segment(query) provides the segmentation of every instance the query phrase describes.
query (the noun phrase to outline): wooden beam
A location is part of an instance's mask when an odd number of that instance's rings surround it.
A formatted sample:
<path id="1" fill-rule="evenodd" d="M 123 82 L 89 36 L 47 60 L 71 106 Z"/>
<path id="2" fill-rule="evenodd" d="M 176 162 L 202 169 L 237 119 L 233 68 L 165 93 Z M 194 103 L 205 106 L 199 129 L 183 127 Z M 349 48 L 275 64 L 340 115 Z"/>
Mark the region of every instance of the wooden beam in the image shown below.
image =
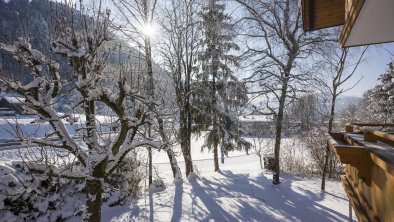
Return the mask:
<path id="1" fill-rule="evenodd" d="M 394 124 L 390 124 L 374 123 L 361 123 L 351 122 L 353 123 L 349 123 L 347 124 L 354 125 L 363 126 L 378 127 L 394 127 Z"/>
<path id="2" fill-rule="evenodd" d="M 394 124 L 383 124 L 365 123 L 367 124 L 359 123 L 350 123 L 346 124 L 346 132 L 354 132 L 354 129 L 358 130 L 363 133 L 364 133 L 364 139 L 365 141 L 374 142 L 380 141 L 392 146 L 394 146 L 394 135 L 389 133 L 377 130 L 373 130 L 370 128 L 366 128 L 366 126 L 375 127 L 394 127 Z"/>
<path id="3" fill-rule="evenodd" d="M 376 214 L 366 200 L 358 188 L 352 181 L 353 180 L 347 177 L 349 176 L 341 176 L 341 180 L 346 193 L 352 205 L 359 222 L 363 222 L 380 221 L 379 216 L 378 218 Z"/>
<path id="4" fill-rule="evenodd" d="M 328 145 L 332 151 L 343 164 L 350 164 L 354 166 L 359 167 L 358 166 L 368 162 L 369 157 L 369 153 L 365 148 L 364 146 L 359 146 L 347 145 L 345 139 L 344 141 L 344 137 L 342 137 L 336 133 L 337 134 L 326 134 L 326 138 L 328 139 Z"/>
<path id="5" fill-rule="evenodd" d="M 324 28 L 326 28 L 345 24 L 345 0 L 301 0 L 302 8 L 303 27 L 305 31 L 312 31 Z"/>
<path id="6" fill-rule="evenodd" d="M 301 11 L 302 9 L 302 13 L 303 27 L 304 31 L 310 31 L 311 29 L 311 22 L 310 13 L 312 9 L 312 7 L 310 5 L 310 0 L 302 0 L 301 2 L 302 6 Z"/>
<path id="7" fill-rule="evenodd" d="M 346 21 L 340 36 L 339 41 L 343 48 L 349 36 L 354 25 L 361 10 L 365 0 L 350 0 L 346 1 Z"/>

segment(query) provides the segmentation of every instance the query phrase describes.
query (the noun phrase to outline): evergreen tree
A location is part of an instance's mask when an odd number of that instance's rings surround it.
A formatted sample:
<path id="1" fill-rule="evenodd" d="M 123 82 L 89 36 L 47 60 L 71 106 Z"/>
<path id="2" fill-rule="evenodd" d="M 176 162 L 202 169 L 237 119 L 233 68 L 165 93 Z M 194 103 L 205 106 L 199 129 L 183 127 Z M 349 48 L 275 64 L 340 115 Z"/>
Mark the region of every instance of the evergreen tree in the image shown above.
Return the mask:
<path id="1" fill-rule="evenodd" d="M 372 122 L 389 123 L 394 123 L 394 80 L 394 65 L 392 62 L 388 64 L 389 68 L 386 73 L 380 75 L 379 80 L 382 82 L 376 86 L 372 89 L 368 90 L 364 95 L 365 107 L 362 114 L 364 121 Z"/>
<path id="2" fill-rule="evenodd" d="M 388 64 L 389 68 L 385 74 L 380 75 L 379 81 L 380 79 L 382 83 L 381 87 L 381 90 L 387 93 L 388 98 L 390 101 L 390 103 L 393 103 L 394 99 L 394 63 L 392 62 L 391 62 Z"/>
<path id="3" fill-rule="evenodd" d="M 224 12 L 225 8 L 224 4 L 220 4 L 218 0 L 209 0 L 208 5 L 204 7 L 201 14 L 205 38 L 203 42 L 204 49 L 199 58 L 201 65 L 201 70 L 194 84 L 194 120 L 195 124 L 194 131 L 200 132 L 204 131 L 208 131 L 203 148 L 213 149 L 215 167 L 215 171 L 219 170 L 218 155 L 219 144 L 222 155 L 222 164 L 224 161 L 224 156 L 230 151 L 244 148 L 249 150 L 249 144 L 240 137 L 241 132 L 238 126 L 236 112 L 240 106 L 244 105 L 247 100 L 246 91 L 246 87 L 238 81 L 231 70 L 230 66 L 239 66 L 238 60 L 236 56 L 229 54 L 230 50 L 239 50 L 238 45 L 234 43 L 235 33 L 233 29 L 233 24 L 230 23 L 230 17 Z"/>

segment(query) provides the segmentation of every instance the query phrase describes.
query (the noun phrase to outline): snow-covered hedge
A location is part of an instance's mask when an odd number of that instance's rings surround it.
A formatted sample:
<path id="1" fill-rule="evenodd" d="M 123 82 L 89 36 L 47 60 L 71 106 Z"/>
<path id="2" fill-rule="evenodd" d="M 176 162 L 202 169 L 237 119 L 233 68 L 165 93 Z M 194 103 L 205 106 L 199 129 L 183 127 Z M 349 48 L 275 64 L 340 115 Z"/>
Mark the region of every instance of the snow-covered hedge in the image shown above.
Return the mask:
<path id="1" fill-rule="evenodd" d="M 37 172 L 30 172 L 25 163 L 18 161 L 13 162 L 4 162 L 0 163 L 0 218 L 5 221 L 61 221 L 74 216 L 80 216 L 85 209 L 86 194 L 84 193 L 85 185 L 84 181 L 53 177 Z M 143 178 L 142 168 L 140 163 L 136 161 L 135 156 L 130 155 L 118 170 L 108 180 L 103 183 L 103 200 L 109 206 L 121 205 L 131 198 L 136 198 L 140 192 L 140 183 Z"/>

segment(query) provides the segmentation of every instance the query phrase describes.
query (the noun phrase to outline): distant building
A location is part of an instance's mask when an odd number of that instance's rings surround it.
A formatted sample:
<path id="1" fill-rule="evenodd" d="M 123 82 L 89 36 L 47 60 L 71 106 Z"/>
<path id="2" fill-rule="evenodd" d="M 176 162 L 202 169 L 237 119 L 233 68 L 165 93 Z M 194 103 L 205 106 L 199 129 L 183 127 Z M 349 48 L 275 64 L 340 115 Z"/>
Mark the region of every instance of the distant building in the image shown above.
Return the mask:
<path id="1" fill-rule="evenodd" d="M 35 113 L 32 109 L 28 108 L 25 104 L 25 98 L 21 97 L 19 94 L 13 93 L 6 93 L 4 94 L 0 94 L 0 116 L 8 116 L 17 114 L 20 115 L 34 115 Z"/>
<path id="2" fill-rule="evenodd" d="M 238 117 L 239 124 L 240 124 L 246 136 L 258 137 L 270 135 L 272 126 L 274 124 L 272 116 L 259 114 L 257 113 L 250 113 L 252 114 L 243 115 Z"/>

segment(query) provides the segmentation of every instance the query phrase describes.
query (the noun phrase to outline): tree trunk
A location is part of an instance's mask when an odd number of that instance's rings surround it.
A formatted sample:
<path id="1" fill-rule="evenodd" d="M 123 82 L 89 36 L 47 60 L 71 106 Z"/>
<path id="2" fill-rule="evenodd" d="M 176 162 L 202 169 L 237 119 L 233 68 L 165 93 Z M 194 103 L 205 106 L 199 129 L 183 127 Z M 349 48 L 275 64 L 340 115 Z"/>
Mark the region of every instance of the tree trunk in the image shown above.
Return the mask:
<path id="1" fill-rule="evenodd" d="M 275 137 L 274 154 L 275 159 L 274 163 L 273 184 L 275 185 L 280 184 L 280 154 L 281 138 L 283 119 L 284 113 L 285 103 L 287 92 L 288 82 L 290 71 L 286 72 L 284 77 L 281 91 L 281 95 L 279 101 L 279 106 L 278 113 L 276 121 L 276 133 Z"/>
<path id="2" fill-rule="evenodd" d="M 185 172 L 186 176 L 189 176 L 190 173 L 194 172 L 192 159 L 191 154 L 191 146 L 190 136 L 187 136 L 183 142 L 184 143 L 182 148 L 185 164 Z"/>
<path id="3" fill-rule="evenodd" d="M 329 158 L 329 151 L 330 153 L 329 148 L 330 150 L 328 143 L 326 146 L 325 159 L 322 175 L 321 190 L 325 190 L 325 180 L 327 169 L 327 165 Z"/>
<path id="4" fill-rule="evenodd" d="M 149 187 L 153 182 L 153 171 L 152 156 L 152 148 L 150 147 L 148 147 L 148 163 L 149 161 L 148 166 L 148 181 Z"/>
<path id="5" fill-rule="evenodd" d="M 86 117 L 87 138 L 89 138 L 87 141 L 87 145 L 89 149 L 93 149 L 95 146 L 95 141 L 97 141 L 96 125 L 95 114 L 95 102 L 93 101 L 87 101 L 84 103 L 85 119 Z"/>
<path id="6" fill-rule="evenodd" d="M 216 82 L 217 74 L 219 66 L 219 58 L 217 53 L 213 53 L 215 54 L 212 57 L 212 65 L 211 69 L 212 77 L 212 117 L 212 129 L 215 134 L 216 132 L 216 136 L 214 138 L 215 141 L 213 142 L 214 150 L 214 164 L 215 172 L 219 170 L 218 150 L 219 140 L 218 142 L 219 134 L 218 126 L 217 105 L 217 100 L 216 95 L 217 89 Z M 212 49 L 211 50 L 215 52 L 216 51 L 215 46 L 212 45 L 208 47 Z M 212 1 L 210 1 L 210 4 L 212 4 Z"/>
<path id="7" fill-rule="evenodd" d="M 336 87 L 334 84 L 333 90 L 331 107 L 330 112 L 330 117 L 328 125 L 328 133 L 330 133 L 332 132 L 333 124 L 335 113 L 336 94 Z M 327 172 L 328 162 L 329 162 L 330 150 L 330 149 L 327 143 L 326 147 L 325 158 L 325 159 L 322 175 L 321 190 L 325 190 L 325 180 Z"/>
<path id="8" fill-rule="evenodd" d="M 153 101 L 154 93 L 155 95 L 153 80 L 152 57 L 150 41 L 149 37 L 145 37 L 145 51 L 146 63 L 148 75 L 147 84 L 145 82 L 145 90 L 149 100 Z M 148 152 L 149 172 L 148 179 L 149 183 L 149 187 L 152 184 L 153 180 L 153 174 L 152 153 L 152 148 L 148 146 Z M 154 105 L 153 102 L 147 105 L 149 105 L 149 110 L 153 110 Z M 152 128 L 148 127 L 148 133 L 149 139 L 151 136 L 151 129 Z M 145 4 L 145 8 L 147 7 Z"/>
<path id="9" fill-rule="evenodd" d="M 260 164 L 261 170 L 265 170 L 264 169 L 262 161 L 262 155 L 260 155 L 262 154 L 258 155 Z"/>
<path id="10" fill-rule="evenodd" d="M 97 222 L 101 221 L 101 215 L 102 193 L 102 185 L 100 179 L 91 179 L 86 181 L 86 191 L 87 197 L 86 202 L 87 210 L 87 214 L 84 215 L 84 221 L 91 222 Z M 86 101 L 85 104 L 86 123 L 87 129 L 87 136 L 88 140 L 87 144 L 90 150 L 94 149 L 97 139 L 95 119 L 95 105 L 94 101 Z"/>
<path id="11" fill-rule="evenodd" d="M 222 146 L 221 149 L 221 163 L 224 164 L 224 150 Z"/>
<path id="12" fill-rule="evenodd" d="M 187 135 L 186 139 L 187 147 L 186 146 L 187 154 L 187 161 L 184 163 L 186 164 L 188 173 L 186 174 L 188 175 L 193 172 L 194 172 L 194 170 L 191 153 L 191 142 L 192 124 L 192 118 L 189 101 L 188 103 L 186 111 L 187 121 Z"/>
<path id="13" fill-rule="evenodd" d="M 334 177 L 336 164 L 335 161 L 335 159 L 331 154 L 329 160 L 329 165 L 328 178 L 333 179 Z"/>
<path id="14" fill-rule="evenodd" d="M 164 150 L 166 151 L 169 158 L 170 163 L 173 174 L 174 179 L 181 179 L 181 174 L 180 169 L 177 162 L 176 157 L 171 147 L 169 147 L 168 142 L 168 140 L 164 130 L 164 123 L 162 118 L 158 115 L 157 114 L 156 118 L 158 122 L 159 128 L 159 133 L 161 137 L 164 144 Z"/>
<path id="15" fill-rule="evenodd" d="M 218 155 L 218 144 L 214 144 L 214 170 L 215 172 L 219 170 L 219 166 Z"/>
<path id="16" fill-rule="evenodd" d="M 179 121 L 180 121 L 180 143 L 183 156 L 185 164 L 185 170 L 186 178 L 192 171 L 193 173 L 193 166 L 191 154 L 191 116 L 189 107 L 188 102 L 185 103 L 188 103 L 184 105 L 183 109 L 181 109 Z"/>
<path id="17" fill-rule="evenodd" d="M 173 174 L 174 179 L 180 179 L 182 178 L 180 169 L 177 163 L 176 157 L 172 149 L 168 148 L 168 150 L 166 151 L 169 158 L 170 163 Z"/>
<path id="18" fill-rule="evenodd" d="M 191 144 L 192 124 L 192 119 L 191 108 L 190 99 L 191 98 L 187 97 L 185 107 L 185 114 L 187 122 L 186 127 L 186 132 L 187 132 L 185 144 L 186 155 L 185 159 L 186 174 L 187 176 L 194 171 L 191 153 Z M 189 93 L 191 89 L 190 88 L 190 72 L 188 72 L 186 80 L 186 93 Z M 188 69 L 192 71 L 192 68 Z"/>
<path id="19" fill-rule="evenodd" d="M 86 181 L 86 188 L 87 198 L 86 202 L 87 210 L 87 217 L 83 219 L 85 220 L 83 221 L 92 222 L 100 222 L 101 220 L 101 214 L 102 194 L 102 185 L 100 179 L 92 179 Z"/>
<path id="20" fill-rule="evenodd" d="M 185 170 L 186 178 L 192 171 L 193 173 L 193 166 L 191 154 L 190 143 L 190 138 L 191 137 L 187 136 L 188 132 L 182 132 L 183 136 L 181 143 L 181 149 L 183 154 L 185 165 Z M 183 130 L 185 130 L 186 131 L 188 129 L 183 128 Z"/>

